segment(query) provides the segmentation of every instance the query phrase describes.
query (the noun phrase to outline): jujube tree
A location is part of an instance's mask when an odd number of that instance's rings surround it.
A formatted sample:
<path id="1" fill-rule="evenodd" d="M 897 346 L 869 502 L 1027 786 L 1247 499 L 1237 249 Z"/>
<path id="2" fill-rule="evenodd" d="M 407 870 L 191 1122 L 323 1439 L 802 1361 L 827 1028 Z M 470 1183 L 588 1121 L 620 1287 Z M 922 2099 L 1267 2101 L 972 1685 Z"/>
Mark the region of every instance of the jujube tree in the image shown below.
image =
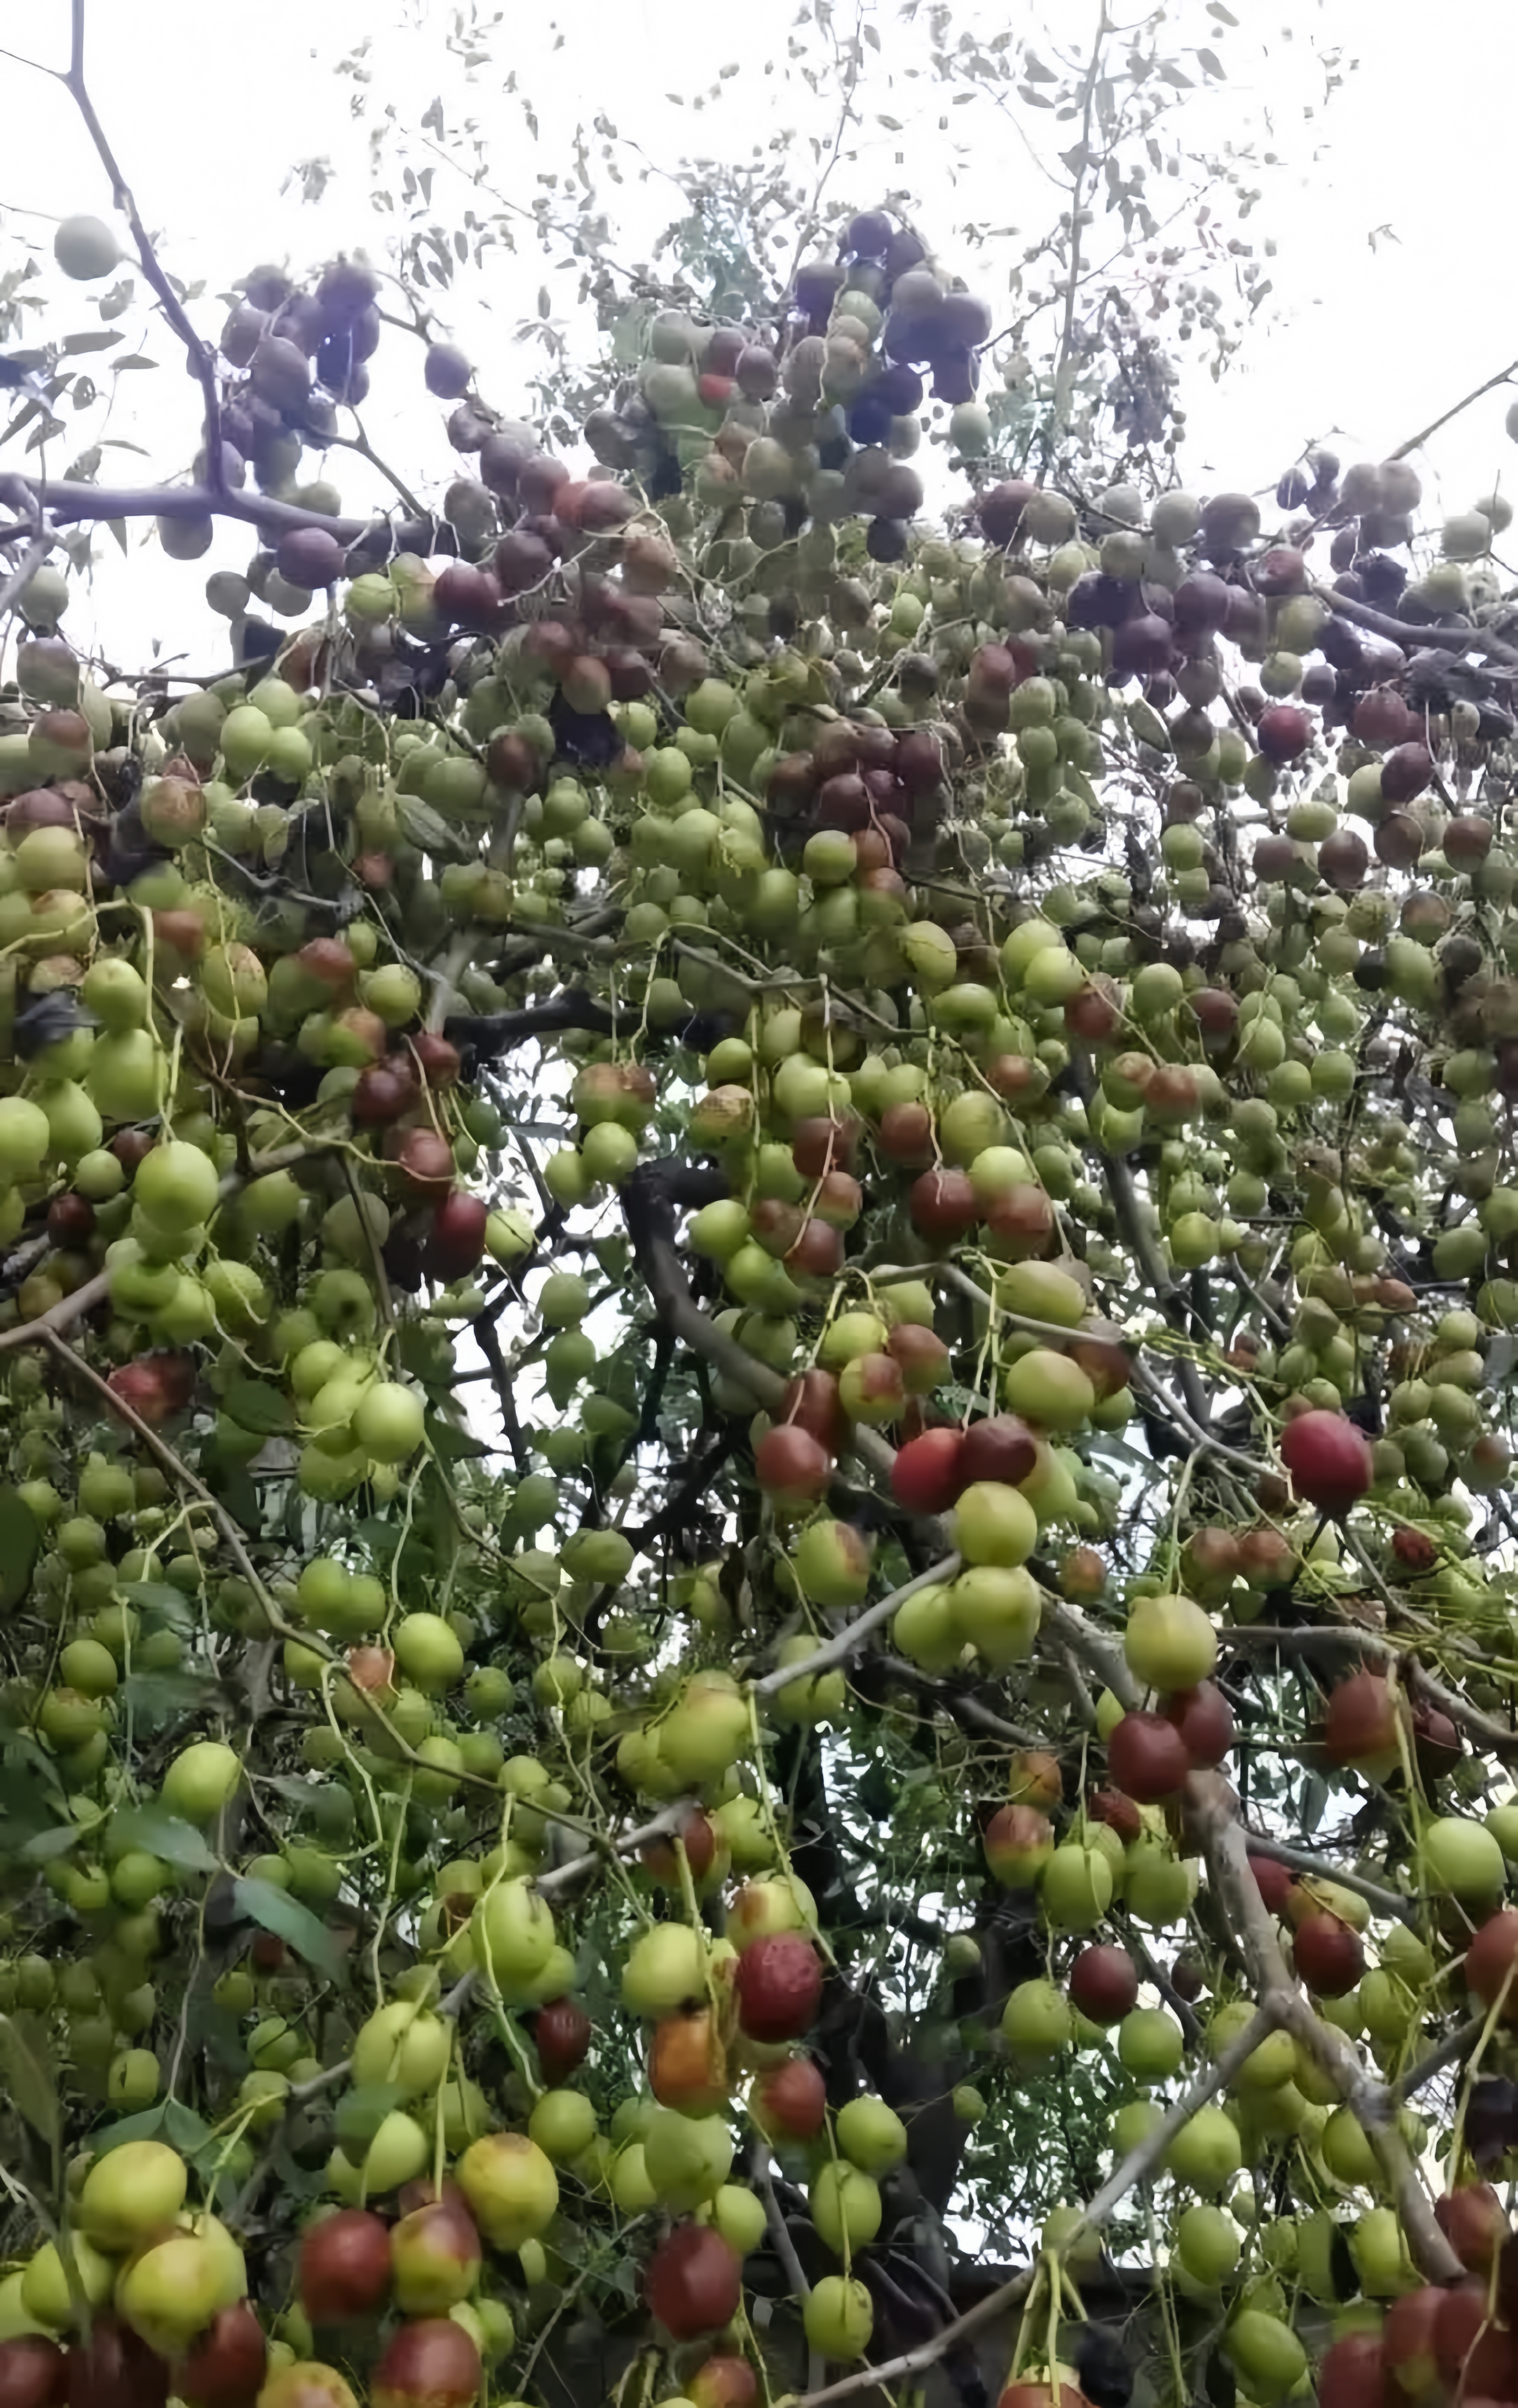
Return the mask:
<path id="1" fill-rule="evenodd" d="M 1086 489 L 1030 424 L 978 399 L 993 315 L 891 210 L 854 213 L 768 317 L 662 308 L 588 416 L 575 464 L 495 410 L 457 347 L 428 338 L 422 370 L 462 465 L 438 510 L 351 519 L 297 471 L 388 359 L 380 273 L 359 259 L 251 277 L 217 336 L 197 332 L 128 208 L 139 265 L 185 339 L 208 412 L 194 480 L 139 491 L 9 475 L 3 608 L 20 623 L 0 748 L 0 1220 L 7 1489 L 0 1496 L 3 2164 L 0 2408 L 337 2408 L 584 2395 L 589 2362 L 641 2401 L 823 2401 L 940 2369 L 968 2400 L 984 2331 L 1009 2408 L 1230 2382 L 1263 2408 L 1292 2394 L 1518 2397 L 1508 2215 L 1515 1955 L 1511 1466 L 1518 1028 L 1499 496 L 1424 532 L 1414 470 L 1309 453 L 1262 505 L 1130 470 Z M 183 558 L 227 515 L 258 530 L 247 577 L 210 579 L 243 666 L 222 678 L 98 677 L 68 642 L 67 529 L 147 514 Z M 955 2229 L 1021 2215 L 1025 2260 L 987 2280 Z M 120 265 L 111 230 L 72 219 L 55 255 L 83 281 Z M 959 480 L 938 524 L 917 460 L 926 421 Z"/>

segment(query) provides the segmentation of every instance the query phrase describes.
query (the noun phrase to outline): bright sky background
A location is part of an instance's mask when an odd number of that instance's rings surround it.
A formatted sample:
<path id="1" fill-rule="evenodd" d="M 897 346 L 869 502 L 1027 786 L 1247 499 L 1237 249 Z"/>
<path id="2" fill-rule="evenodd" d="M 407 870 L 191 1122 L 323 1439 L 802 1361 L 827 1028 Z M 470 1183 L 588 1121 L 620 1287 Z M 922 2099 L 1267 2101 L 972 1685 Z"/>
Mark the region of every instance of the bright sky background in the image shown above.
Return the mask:
<path id="1" fill-rule="evenodd" d="M 255 25 L 226 40 L 202 0 L 97 0 L 91 11 L 91 86 L 165 264 L 186 281 L 207 279 L 206 328 L 220 322 L 210 297 L 260 258 L 304 264 L 378 237 L 365 151 L 369 126 L 391 101 L 413 128 L 435 93 L 471 108 L 488 134 L 496 191 L 523 205 L 564 155 L 574 127 L 603 109 L 661 165 L 695 150 L 734 156 L 787 123 L 832 136 L 833 113 L 763 67 L 784 57 L 792 0 L 752 0 L 728 22 L 707 0 L 574 0 L 554 11 L 511 10 L 509 31 L 477 9 L 494 61 L 468 84 L 449 39 L 464 11 L 429 0 L 262 0 Z M 1326 0 L 1294 9 L 1233 0 L 1241 27 L 1218 43 L 1231 81 L 1185 104 L 1199 137 L 1217 142 L 1268 111 L 1268 141 L 1283 157 L 1253 223 L 1279 246 L 1271 269 L 1289 317 L 1253 338 L 1221 387 L 1193 377 L 1187 480 L 1196 485 L 1268 483 L 1308 438 L 1343 429 L 1345 456 L 1381 456 L 1518 351 L 1489 235 L 1511 142 L 1511 0 L 1455 0 L 1433 39 L 1376 0 Z M 866 10 L 882 43 L 863 99 L 874 143 L 836 186 L 862 202 L 909 179 L 930 232 L 975 213 L 1033 232 L 1047 222 L 1053 196 L 1005 121 L 978 107 L 950 113 L 949 134 L 936 131 L 941 97 L 901 73 L 926 54 L 925 24 L 879 6 Z M 202 670 L 220 666 L 222 641 L 199 599 L 207 570 L 247 563 L 249 535 L 229 528 L 203 565 L 169 565 L 137 529 L 129 576 L 107 536 L 94 595 L 68 621 L 77 642 L 97 628 L 116 660 L 147 664 L 152 637 Z M 50 242 L 48 216 L 108 208 L 105 177 L 63 89 L 0 61 L 10 102 L 0 184 L 0 265 L 25 240 Z M 530 236 L 516 262 L 505 254 L 440 300 L 497 408 L 523 407 L 526 371 L 511 330 L 534 308 L 544 264 Z M 369 418 L 372 437 L 413 483 L 438 493 L 456 466 L 405 337 L 386 332 Z M 110 432 L 146 441 L 171 474 L 184 469 L 194 441 L 194 388 L 179 372 L 167 329 L 151 326 L 142 346 L 164 364 L 160 375 L 123 378 Z M 1498 393 L 1439 440 L 1425 480 L 1459 508 L 1511 472 Z M 0 0 L 0 41 L 63 62 L 68 0 Z M 606 190 L 635 255 L 669 210 L 673 189 L 657 178 Z M 369 34 L 369 119 L 357 124 L 337 61 Z M 1325 115 L 1310 40 L 1359 63 Z M 336 170 L 320 207 L 302 206 L 290 165 L 319 154 Z M 383 497 L 361 464 L 335 456 L 335 476 L 353 508 Z M 433 198 L 445 227 L 475 198 L 444 163 Z M 1071 46 L 1088 37 L 1095 0 L 1067 0 L 1053 15 Z M 67 287 L 52 331 L 97 323 L 89 294 Z M 736 61 L 721 102 L 698 114 L 666 95 L 695 93 Z M 994 30 L 1006 12 L 966 2 L 953 22 Z M 948 259 L 995 294 L 995 263 L 952 254 Z M 873 121 L 884 110 L 905 121 L 906 135 L 886 134 Z M 568 279 L 549 279 L 555 308 L 569 303 Z M 523 124 L 523 95 L 540 122 L 536 144 Z"/>

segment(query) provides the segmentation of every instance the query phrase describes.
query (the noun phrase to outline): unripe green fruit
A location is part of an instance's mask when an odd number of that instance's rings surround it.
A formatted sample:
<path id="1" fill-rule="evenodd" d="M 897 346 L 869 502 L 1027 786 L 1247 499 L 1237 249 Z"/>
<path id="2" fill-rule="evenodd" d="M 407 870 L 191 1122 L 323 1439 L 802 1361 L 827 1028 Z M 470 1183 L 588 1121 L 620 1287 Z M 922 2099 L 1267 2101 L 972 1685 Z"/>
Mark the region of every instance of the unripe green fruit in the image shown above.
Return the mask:
<path id="1" fill-rule="evenodd" d="M 74 281 L 95 281 L 111 273 L 124 256 L 113 230 L 93 215 L 75 215 L 63 220 L 56 229 L 53 244 L 54 258 L 64 274 Z"/>
<path id="2" fill-rule="evenodd" d="M 152 2231 L 172 2221 L 184 2202 L 189 2172 L 178 2152 L 157 2141 L 128 2141 L 96 2159 L 88 2172 L 75 2209 L 79 2229 L 101 2249 L 124 2252 Z"/>
<path id="3" fill-rule="evenodd" d="M 162 1788 L 163 1802 L 169 1812 L 198 1825 L 209 1823 L 232 1797 L 241 1777 L 241 1762 L 232 1748 L 222 1742 L 204 1741 L 191 1743 L 173 1759 L 165 1774 Z"/>

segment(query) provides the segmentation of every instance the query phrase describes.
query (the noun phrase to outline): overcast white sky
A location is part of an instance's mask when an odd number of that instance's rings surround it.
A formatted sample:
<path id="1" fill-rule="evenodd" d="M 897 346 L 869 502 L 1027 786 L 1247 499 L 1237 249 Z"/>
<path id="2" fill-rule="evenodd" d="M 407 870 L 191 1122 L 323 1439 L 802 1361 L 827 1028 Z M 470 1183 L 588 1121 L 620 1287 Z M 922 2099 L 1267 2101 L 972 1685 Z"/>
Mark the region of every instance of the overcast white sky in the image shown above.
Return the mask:
<path id="1" fill-rule="evenodd" d="M 261 257 L 308 262 L 377 240 L 365 152 L 368 125 L 391 101 L 413 126 L 436 92 L 464 97 L 489 132 L 497 190 L 523 204 L 562 158 L 573 127 L 603 109 L 661 165 L 695 149 L 738 155 L 809 106 L 763 69 L 784 56 L 792 0 L 752 0 L 730 16 L 706 0 L 575 0 L 554 11 L 514 9 L 470 87 L 449 42 L 460 11 L 430 0 L 265 0 L 246 24 L 221 21 L 201 0 L 97 0 L 91 11 L 91 85 L 166 265 L 214 293 Z M 1218 44 L 1232 77 L 1224 95 L 1185 104 L 1210 141 L 1269 112 L 1269 139 L 1285 160 L 1253 222 L 1279 245 L 1271 269 L 1290 315 L 1254 338 L 1221 387 L 1193 379 L 1188 482 L 1261 485 L 1308 439 L 1342 427 L 1345 456 L 1381 455 L 1518 351 L 1499 241 L 1511 145 L 1511 71 L 1518 47 L 1511 0 L 1454 0 L 1433 25 L 1376 0 L 1323 0 L 1317 8 L 1232 0 L 1240 27 Z M 1003 121 L 972 108 L 937 133 L 939 98 L 903 72 L 924 55 L 925 29 L 885 6 L 867 11 L 882 41 L 864 103 L 871 143 L 838 185 L 864 202 L 891 181 L 910 180 L 930 231 L 978 212 L 1036 232 L 1048 219 L 1051 194 Z M 46 216 L 109 208 L 106 181 L 72 104 L 59 87 L 0 61 L 8 104 L 0 178 L 0 264 L 24 240 L 50 241 Z M 117 659 L 216 643 L 199 598 L 207 568 L 246 563 L 248 535 L 228 529 L 206 563 L 175 567 L 150 547 L 126 573 L 107 537 L 94 598 L 70 618 L 78 640 L 93 619 Z M 522 407 L 526 369 L 510 330 L 534 307 L 544 264 L 532 244 L 440 301 L 498 408 Z M 370 429 L 412 481 L 437 493 L 455 466 L 405 339 L 386 333 Z M 194 394 L 162 328 L 149 327 L 142 346 L 165 365 L 158 375 L 123 378 L 110 432 L 146 441 L 169 473 L 184 468 L 193 441 Z M 1459 507 L 1510 474 L 1500 393 L 1484 401 L 1436 445 L 1425 477 Z M 61 62 L 66 40 L 67 0 L 0 0 L 0 42 Z M 666 215 L 673 194 L 656 181 L 607 194 L 630 222 L 629 253 Z M 357 124 L 336 61 L 370 35 L 370 120 Z M 294 162 L 323 153 L 336 172 L 319 208 L 280 188 Z M 1310 39 L 1359 63 L 1325 115 Z M 455 224 L 470 196 L 444 165 L 434 195 L 441 222 Z M 1056 22 L 1071 45 L 1087 38 L 1096 0 L 1062 0 Z M 695 93 L 736 60 L 722 103 L 699 115 L 666 95 Z M 355 509 L 381 497 L 359 464 L 340 461 L 337 479 Z M 52 331 L 95 322 L 91 299 L 71 287 Z M 1005 24 L 1005 9 L 965 6 L 955 23 Z M 885 110 L 905 120 L 906 136 L 880 130 Z M 800 121 L 831 135 L 830 107 Z M 536 144 L 523 124 L 523 94 L 539 120 Z"/>

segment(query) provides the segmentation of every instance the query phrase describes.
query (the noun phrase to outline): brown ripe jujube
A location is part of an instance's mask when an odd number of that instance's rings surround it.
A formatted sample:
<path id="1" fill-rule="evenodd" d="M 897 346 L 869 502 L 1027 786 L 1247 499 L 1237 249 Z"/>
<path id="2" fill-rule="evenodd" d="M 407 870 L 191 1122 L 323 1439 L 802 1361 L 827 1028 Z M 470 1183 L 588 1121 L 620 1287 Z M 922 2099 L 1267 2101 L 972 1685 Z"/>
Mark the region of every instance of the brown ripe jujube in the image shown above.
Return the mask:
<path id="1" fill-rule="evenodd" d="M 797 1932 L 783 1932 L 758 1939 L 741 1952 L 734 1978 L 741 2029 L 751 2038 L 766 2042 L 794 2039 L 805 2032 L 815 2018 L 822 1993 L 822 1962 L 811 1942 Z"/>
<path id="2" fill-rule="evenodd" d="M 376 2313 L 387 2298 L 392 2281 L 389 2229 L 377 2214 L 359 2208 L 339 2208 L 308 2228 L 302 2239 L 298 2268 L 298 2285 L 302 2306 L 313 2323 L 345 2322 Z"/>
<path id="3" fill-rule="evenodd" d="M 392 2335 L 374 2368 L 369 2386 L 370 2408 L 469 2408 L 480 2393 L 482 2368 L 477 2344 L 463 2325 L 445 2315 L 405 2323 Z"/>
<path id="4" fill-rule="evenodd" d="M 1138 1971 L 1125 1950 L 1114 1945 L 1102 1943 L 1084 1948 L 1075 1959 L 1069 1975 L 1070 2000 L 1090 2021 L 1104 2026 L 1118 2023 L 1136 2005 L 1138 1990 Z"/>
<path id="5" fill-rule="evenodd" d="M 728 2324 L 736 2313 L 741 2297 L 741 2263 L 726 2240 L 709 2227 L 683 2223 L 660 2243 L 647 2266 L 644 2278 L 645 2296 L 654 2319 L 678 2342 L 694 2340 Z"/>
<path id="6" fill-rule="evenodd" d="M 593 2032 L 591 2019 L 579 2002 L 566 1996 L 545 2003 L 537 2012 L 532 2029 L 545 2083 L 552 2087 L 562 2086 L 586 2058 Z"/>
<path id="7" fill-rule="evenodd" d="M 267 2341 L 249 2301 L 238 2300 L 221 2309 L 205 2333 L 198 2338 L 189 2356 L 176 2367 L 175 2390 L 187 2408 L 251 2408 L 264 2383 L 267 2361 Z"/>

